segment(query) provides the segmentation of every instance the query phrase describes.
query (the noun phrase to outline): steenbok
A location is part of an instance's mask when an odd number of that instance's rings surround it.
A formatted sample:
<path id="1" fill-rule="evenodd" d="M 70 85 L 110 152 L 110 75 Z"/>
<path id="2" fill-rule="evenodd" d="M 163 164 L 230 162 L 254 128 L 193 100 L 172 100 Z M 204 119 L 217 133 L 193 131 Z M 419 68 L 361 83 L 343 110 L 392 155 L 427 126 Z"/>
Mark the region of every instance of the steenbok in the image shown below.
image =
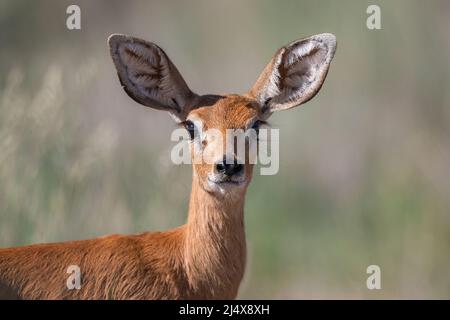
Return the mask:
<path id="1" fill-rule="evenodd" d="M 319 91 L 325 79 L 336 48 L 336 38 L 331 34 L 320 34 L 290 43 L 278 50 L 249 92 L 243 95 L 199 95 L 191 91 L 173 63 L 162 49 L 153 43 L 123 35 L 112 35 L 109 39 L 110 52 L 122 86 L 129 96 L 140 104 L 156 109 L 167 111 L 177 122 L 185 127 L 190 137 L 191 157 L 208 148 L 210 162 L 193 162 L 193 176 L 187 224 L 165 232 L 150 232 L 137 235 L 113 235 L 89 240 L 50 244 L 42 244 L 0 250 L 0 296 L 4 298 L 43 299 L 232 299 L 236 297 L 244 273 L 246 260 L 246 245 L 244 225 L 244 201 L 247 188 L 252 178 L 253 165 L 248 158 L 239 159 L 233 150 L 224 152 L 225 139 L 213 139 L 207 134 L 197 134 L 211 128 L 223 133 L 230 129 L 255 130 L 274 112 L 292 108 L 308 101 Z M 67 268 L 74 265 L 79 267 L 81 280 L 79 289 L 69 290 L 67 286 Z"/>

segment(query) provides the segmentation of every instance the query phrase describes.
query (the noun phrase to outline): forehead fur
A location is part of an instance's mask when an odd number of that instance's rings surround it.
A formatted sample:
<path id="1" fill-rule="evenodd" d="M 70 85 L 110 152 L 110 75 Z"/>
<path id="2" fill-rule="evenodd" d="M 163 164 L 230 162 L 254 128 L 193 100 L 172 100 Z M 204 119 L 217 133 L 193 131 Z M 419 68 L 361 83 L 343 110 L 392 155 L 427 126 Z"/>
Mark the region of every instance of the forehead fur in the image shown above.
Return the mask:
<path id="1" fill-rule="evenodd" d="M 227 128 L 234 129 L 244 128 L 249 120 L 257 116 L 258 114 L 258 108 L 255 100 L 239 95 L 227 95 L 217 100 L 213 105 L 200 107 L 190 112 L 189 118 L 193 117 L 201 119 L 204 125 L 208 128 L 212 128 L 223 129 Z"/>

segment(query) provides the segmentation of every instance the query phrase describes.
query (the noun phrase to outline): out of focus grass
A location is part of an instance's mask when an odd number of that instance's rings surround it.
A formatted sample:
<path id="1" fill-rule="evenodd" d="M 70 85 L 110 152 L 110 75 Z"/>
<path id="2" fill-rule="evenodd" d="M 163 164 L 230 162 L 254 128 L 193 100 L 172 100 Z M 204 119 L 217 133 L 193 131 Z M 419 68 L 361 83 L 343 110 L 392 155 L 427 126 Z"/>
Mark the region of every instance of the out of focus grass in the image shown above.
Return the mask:
<path id="1" fill-rule="evenodd" d="M 2 43 L 0 54 L 0 247 L 95 237 L 109 233 L 134 233 L 146 230 L 162 230 L 184 223 L 189 194 L 191 169 L 187 166 L 175 166 L 170 163 L 170 134 L 173 124 L 164 113 L 137 106 L 121 90 L 106 48 L 106 37 L 113 32 L 127 33 L 153 40 L 165 48 L 193 89 L 198 92 L 243 92 L 249 88 L 266 62 L 278 47 L 294 39 L 314 33 L 334 32 L 339 40 L 338 51 L 321 93 L 306 106 L 274 115 L 271 124 L 281 129 L 280 173 L 275 176 L 255 176 L 247 197 L 246 220 L 249 248 L 249 263 L 240 298 L 448 298 L 450 294 L 450 147 L 450 96 L 447 89 L 450 78 L 449 6 L 446 1 L 418 2 L 405 1 L 381 2 L 383 30 L 371 31 L 364 28 L 368 1 L 268 1 L 226 2 L 188 1 L 182 4 L 140 1 L 80 1 L 82 12 L 82 31 L 65 30 L 65 1 L 52 2 L 2 1 L 0 13 L 0 36 Z M 371 264 L 380 265 L 382 272 L 382 291 L 366 290 L 366 267 Z"/>

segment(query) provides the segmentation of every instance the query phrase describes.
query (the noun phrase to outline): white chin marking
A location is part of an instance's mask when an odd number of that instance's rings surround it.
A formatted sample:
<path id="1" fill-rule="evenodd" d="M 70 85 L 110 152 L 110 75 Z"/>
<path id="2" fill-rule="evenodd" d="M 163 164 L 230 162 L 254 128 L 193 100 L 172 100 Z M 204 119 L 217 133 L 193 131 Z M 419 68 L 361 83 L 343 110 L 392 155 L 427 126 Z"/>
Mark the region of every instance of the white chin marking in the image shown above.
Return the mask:
<path id="1" fill-rule="evenodd" d="M 208 179 L 208 184 L 209 188 L 213 191 L 218 192 L 222 194 L 225 194 L 226 190 L 219 184 L 212 181 Z"/>
<path id="2" fill-rule="evenodd" d="M 207 183 L 210 190 L 210 191 L 217 192 L 221 194 L 225 194 L 232 193 L 236 190 L 240 190 L 243 185 L 244 185 L 244 181 L 237 183 L 217 183 L 209 179 Z"/>

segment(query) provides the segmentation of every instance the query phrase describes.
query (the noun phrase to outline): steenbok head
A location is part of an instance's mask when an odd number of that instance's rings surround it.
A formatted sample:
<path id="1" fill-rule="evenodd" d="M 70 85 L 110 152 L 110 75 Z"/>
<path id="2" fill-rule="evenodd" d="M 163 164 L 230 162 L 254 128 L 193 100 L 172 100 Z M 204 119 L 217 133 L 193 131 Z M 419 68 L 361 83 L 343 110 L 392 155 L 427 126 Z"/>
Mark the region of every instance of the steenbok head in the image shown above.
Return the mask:
<path id="1" fill-rule="evenodd" d="M 258 133 L 259 128 L 273 112 L 290 109 L 306 102 L 315 96 L 323 84 L 336 48 L 336 37 L 331 34 L 320 34 L 293 42 L 279 49 L 263 71 L 250 91 L 243 95 L 232 94 L 222 95 L 199 95 L 191 91 L 175 66 L 161 48 L 153 43 L 123 35 L 111 35 L 108 41 L 115 66 L 123 88 L 132 99 L 145 106 L 169 112 L 176 122 L 186 128 L 191 142 L 191 154 L 195 177 L 199 185 L 208 192 L 221 194 L 225 193 L 240 192 L 247 187 L 252 177 L 253 162 L 249 146 Z M 246 136 L 244 145 L 245 155 L 238 154 L 236 146 L 229 147 L 229 130 L 239 130 L 253 133 Z M 202 154 L 203 161 L 198 161 L 198 154 Z"/>

